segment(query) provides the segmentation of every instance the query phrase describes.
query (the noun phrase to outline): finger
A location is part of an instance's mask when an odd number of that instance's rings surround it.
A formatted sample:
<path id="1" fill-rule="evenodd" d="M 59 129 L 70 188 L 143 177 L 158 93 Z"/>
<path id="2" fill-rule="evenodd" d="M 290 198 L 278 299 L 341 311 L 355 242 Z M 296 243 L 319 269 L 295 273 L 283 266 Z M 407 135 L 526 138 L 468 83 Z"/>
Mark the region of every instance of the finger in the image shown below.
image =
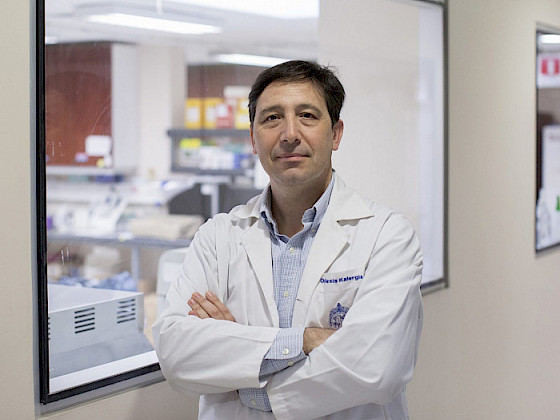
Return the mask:
<path id="1" fill-rule="evenodd" d="M 235 320 L 233 316 L 227 307 L 219 300 L 215 294 L 210 291 L 209 290 L 206 294 L 206 298 L 219 310 L 222 315 L 223 319 L 235 322 Z"/>
<path id="2" fill-rule="evenodd" d="M 195 292 L 192 297 L 205 312 L 208 316 L 214 319 L 223 320 L 224 316 L 216 306 L 199 293 Z"/>
<path id="3" fill-rule="evenodd" d="M 209 314 L 197 303 L 197 301 L 192 298 L 188 300 L 188 304 L 191 308 L 191 310 L 188 315 L 194 315 L 201 319 L 208 318 L 209 318 Z"/>

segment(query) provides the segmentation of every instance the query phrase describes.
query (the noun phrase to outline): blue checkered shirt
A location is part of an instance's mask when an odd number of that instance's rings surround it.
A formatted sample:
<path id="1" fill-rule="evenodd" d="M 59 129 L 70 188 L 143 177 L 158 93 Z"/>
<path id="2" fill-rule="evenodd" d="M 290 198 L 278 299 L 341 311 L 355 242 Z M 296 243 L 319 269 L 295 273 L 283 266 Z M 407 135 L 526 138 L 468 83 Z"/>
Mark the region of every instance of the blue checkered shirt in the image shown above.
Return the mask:
<path id="1" fill-rule="evenodd" d="M 272 411 L 266 389 L 266 382 L 273 374 L 293 365 L 306 357 L 303 351 L 303 327 L 292 327 L 293 311 L 301 278 L 313 240 L 328 206 L 334 183 L 334 173 L 330 183 L 322 195 L 312 208 L 306 210 L 302 218 L 303 229 L 290 238 L 279 233 L 271 211 L 271 193 L 269 188 L 261 209 L 261 216 L 268 227 L 270 233 L 271 243 L 274 291 L 274 297 L 278 310 L 280 330 L 271 347 L 265 356 L 261 365 L 259 378 L 264 387 L 260 388 L 245 388 L 239 390 L 239 395 L 242 402 L 249 407 L 264 411 Z"/>

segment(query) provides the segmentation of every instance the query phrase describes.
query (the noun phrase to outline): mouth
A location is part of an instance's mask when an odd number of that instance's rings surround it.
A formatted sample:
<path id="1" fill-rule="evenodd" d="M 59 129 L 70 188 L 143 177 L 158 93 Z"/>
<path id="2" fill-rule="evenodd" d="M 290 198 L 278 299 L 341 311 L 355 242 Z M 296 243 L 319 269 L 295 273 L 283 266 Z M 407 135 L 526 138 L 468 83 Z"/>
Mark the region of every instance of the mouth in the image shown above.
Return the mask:
<path id="1" fill-rule="evenodd" d="M 295 161 L 303 159 L 307 157 L 307 155 L 296 153 L 286 153 L 278 156 L 277 157 L 278 160 L 289 161 Z"/>

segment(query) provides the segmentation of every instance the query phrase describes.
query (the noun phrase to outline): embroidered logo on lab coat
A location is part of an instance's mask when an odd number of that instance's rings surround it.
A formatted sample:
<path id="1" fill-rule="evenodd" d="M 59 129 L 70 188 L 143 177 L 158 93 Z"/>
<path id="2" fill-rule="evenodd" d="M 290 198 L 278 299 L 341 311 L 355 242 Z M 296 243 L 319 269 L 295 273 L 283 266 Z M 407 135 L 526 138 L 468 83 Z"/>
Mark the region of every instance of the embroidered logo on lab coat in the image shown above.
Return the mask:
<path id="1" fill-rule="evenodd" d="M 341 327 L 344 319 L 349 308 L 344 306 L 337 302 L 337 306 L 331 309 L 329 315 L 329 324 L 332 329 L 337 329 Z"/>

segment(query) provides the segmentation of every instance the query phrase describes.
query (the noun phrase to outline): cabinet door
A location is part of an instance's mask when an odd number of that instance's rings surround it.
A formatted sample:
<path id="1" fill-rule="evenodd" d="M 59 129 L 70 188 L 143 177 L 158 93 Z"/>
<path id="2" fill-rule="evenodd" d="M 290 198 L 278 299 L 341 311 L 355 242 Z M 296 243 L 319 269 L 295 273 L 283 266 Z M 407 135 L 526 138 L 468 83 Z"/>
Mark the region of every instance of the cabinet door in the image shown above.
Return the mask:
<path id="1" fill-rule="evenodd" d="M 46 86 L 46 152 L 48 165 L 65 165 L 96 166 L 102 157 L 85 155 L 85 139 L 91 135 L 111 136 L 111 45 L 107 43 L 84 43 L 82 44 L 67 44 L 47 45 L 46 52 L 45 82 Z"/>

